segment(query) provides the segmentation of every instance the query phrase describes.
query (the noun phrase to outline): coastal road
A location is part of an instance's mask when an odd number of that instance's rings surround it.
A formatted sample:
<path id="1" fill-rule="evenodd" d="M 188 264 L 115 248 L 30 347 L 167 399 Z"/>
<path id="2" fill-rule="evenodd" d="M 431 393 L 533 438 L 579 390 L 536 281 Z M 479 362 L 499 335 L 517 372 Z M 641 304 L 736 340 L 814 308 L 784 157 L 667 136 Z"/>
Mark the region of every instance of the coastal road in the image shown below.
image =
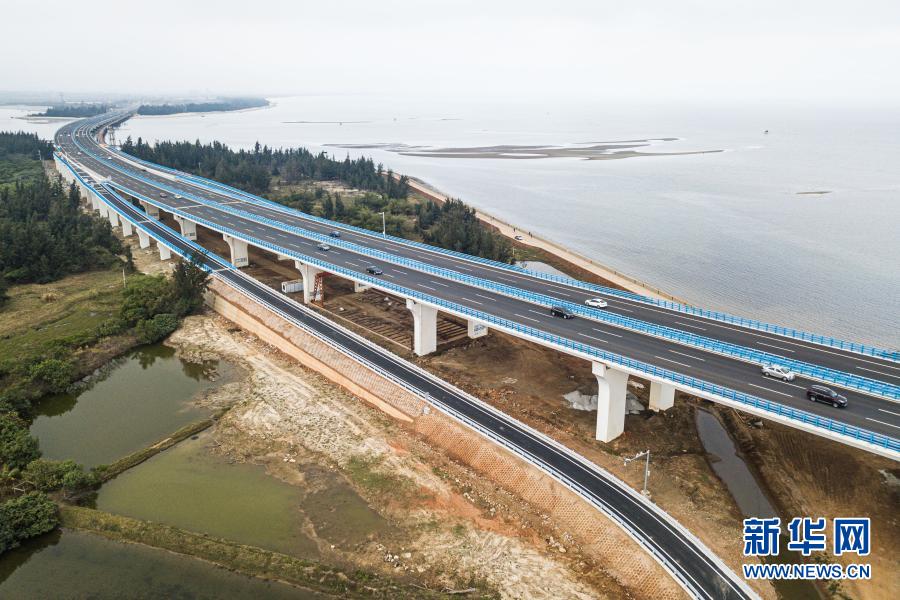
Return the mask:
<path id="1" fill-rule="evenodd" d="M 612 352 L 761 398 L 892 437 L 900 435 L 900 404 L 853 391 L 846 391 L 850 406 L 843 410 L 808 401 L 805 397 L 805 389 L 813 380 L 798 377 L 793 383 L 762 378 L 758 366 L 729 357 L 618 327 L 585 319 L 564 320 L 550 316 L 546 308 L 512 297 L 367 257 L 336 247 L 324 253 L 316 248 L 318 242 L 275 226 L 232 214 L 210 205 L 201 204 L 186 195 L 205 196 L 208 192 L 182 183 L 185 198 L 175 198 L 171 192 L 161 199 L 159 186 L 172 187 L 172 182 L 164 178 L 143 180 L 109 167 L 107 159 L 96 159 L 86 152 L 85 141 L 92 138 L 83 126 L 72 125 L 61 129 L 56 141 L 74 158 L 95 172 L 110 176 L 116 188 L 136 196 L 144 196 L 190 216 L 264 240 L 286 251 L 313 257 L 364 276 L 367 265 L 374 265 L 383 270 L 386 282 L 532 327 L 607 351 Z M 876 367 L 890 373 L 891 363 Z M 69 133 L 76 135 L 78 145 L 70 142 Z M 219 196 L 220 203 L 228 201 Z"/>
<path id="2" fill-rule="evenodd" d="M 705 546 L 664 512 L 620 481 L 590 462 L 499 411 L 494 409 L 372 343 L 350 332 L 242 273 L 217 256 L 210 254 L 202 257 L 204 266 L 217 278 L 279 314 L 294 324 L 328 342 L 352 358 L 382 373 L 426 399 L 435 406 L 540 468 L 592 504 L 620 526 L 659 561 L 694 598 L 735 600 L 757 598 L 755 594 Z M 150 232 L 153 237 L 185 256 L 196 252 L 195 246 L 127 201 L 99 185 L 83 170 L 75 169 L 88 185 L 96 190 L 110 206 Z"/>

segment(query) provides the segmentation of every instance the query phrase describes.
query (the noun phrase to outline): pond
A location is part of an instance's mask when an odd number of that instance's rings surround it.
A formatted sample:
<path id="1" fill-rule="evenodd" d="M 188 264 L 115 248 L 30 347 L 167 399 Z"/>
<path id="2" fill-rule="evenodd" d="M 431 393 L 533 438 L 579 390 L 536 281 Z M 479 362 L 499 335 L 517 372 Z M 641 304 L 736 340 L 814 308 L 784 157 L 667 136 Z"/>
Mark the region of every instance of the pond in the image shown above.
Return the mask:
<path id="1" fill-rule="evenodd" d="M 31 433 L 38 438 L 44 458 L 60 460 L 71 459 L 88 467 L 107 464 L 154 443 L 183 426 L 210 415 L 212 411 L 195 405 L 192 400 L 196 395 L 221 383 L 228 376 L 230 369 L 227 363 L 216 361 L 200 364 L 188 362 L 176 357 L 175 350 L 162 344 L 142 346 L 111 362 L 85 387 L 77 391 L 46 397 L 38 403 Z M 214 382 L 210 375 L 214 370 L 217 374 Z"/>
<path id="2" fill-rule="evenodd" d="M 311 600 L 327 597 L 320 594 L 279 583 L 252 578 L 231 572 L 206 562 L 146 546 L 116 542 L 88 533 L 66 530 L 31 540 L 21 547 L 0 556 L 0 598 L 53 598 L 57 599 L 80 598 L 158 598 L 210 600 L 222 599 L 251 600 L 262 598 L 277 600 Z"/>
<path id="3" fill-rule="evenodd" d="M 129 470 L 103 485 L 96 498 L 96 509 L 144 520 L 149 520 L 305 558 L 314 558 L 318 555 L 315 542 L 302 532 L 303 522 L 299 507 L 302 490 L 267 474 L 263 466 L 233 462 L 210 451 L 212 436 L 206 432 L 180 443 Z"/>

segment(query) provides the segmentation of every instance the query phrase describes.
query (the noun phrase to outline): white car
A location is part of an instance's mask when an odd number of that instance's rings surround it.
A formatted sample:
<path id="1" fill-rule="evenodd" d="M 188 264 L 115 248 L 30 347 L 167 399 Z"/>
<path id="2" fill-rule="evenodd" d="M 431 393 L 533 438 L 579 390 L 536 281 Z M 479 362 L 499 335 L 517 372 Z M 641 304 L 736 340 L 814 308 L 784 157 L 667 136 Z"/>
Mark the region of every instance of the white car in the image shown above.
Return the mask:
<path id="1" fill-rule="evenodd" d="M 609 305 L 606 301 L 600 298 L 592 298 L 585 301 L 585 305 L 595 308 L 605 308 Z"/>
<path id="2" fill-rule="evenodd" d="M 762 372 L 763 376 L 776 378 L 785 381 L 793 381 L 797 377 L 795 373 L 786 367 L 778 365 L 764 365 L 762 368 Z"/>

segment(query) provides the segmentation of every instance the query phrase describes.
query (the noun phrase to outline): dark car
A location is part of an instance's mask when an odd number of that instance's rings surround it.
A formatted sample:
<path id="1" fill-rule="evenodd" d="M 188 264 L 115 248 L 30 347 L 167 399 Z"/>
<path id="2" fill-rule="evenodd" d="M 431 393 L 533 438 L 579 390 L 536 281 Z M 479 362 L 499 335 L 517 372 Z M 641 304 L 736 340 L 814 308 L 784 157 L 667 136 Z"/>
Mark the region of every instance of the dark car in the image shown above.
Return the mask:
<path id="1" fill-rule="evenodd" d="M 382 275 L 383 271 L 375 266 L 371 265 L 366 267 L 366 271 L 371 274 L 374 275 Z"/>
<path id="2" fill-rule="evenodd" d="M 329 233 L 329 235 L 330 237 L 335 238 L 339 238 L 341 237 L 341 233 L 338 231 L 334 230 Z"/>
<path id="3" fill-rule="evenodd" d="M 575 314 L 565 308 L 561 307 L 550 307 L 550 314 L 555 317 L 566 319 L 571 319 L 575 318 Z"/>
<path id="4" fill-rule="evenodd" d="M 807 398 L 811 401 L 827 403 L 837 408 L 846 408 L 848 402 L 846 397 L 825 386 L 817 385 L 812 385 L 807 389 L 806 394 Z"/>

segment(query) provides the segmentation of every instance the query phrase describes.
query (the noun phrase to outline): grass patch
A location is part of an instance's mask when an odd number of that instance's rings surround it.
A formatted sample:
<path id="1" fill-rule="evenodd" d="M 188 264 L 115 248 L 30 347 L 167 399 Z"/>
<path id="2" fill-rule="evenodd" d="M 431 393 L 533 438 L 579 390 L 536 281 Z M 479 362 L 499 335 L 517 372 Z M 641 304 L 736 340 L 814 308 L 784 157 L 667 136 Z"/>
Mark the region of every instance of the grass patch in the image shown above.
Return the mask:
<path id="1" fill-rule="evenodd" d="M 402 477 L 383 472 L 378 468 L 382 461 L 383 457 L 367 457 L 359 455 L 353 455 L 345 467 L 346 472 L 351 480 L 367 492 L 378 495 L 389 494 L 396 496 L 400 495 L 407 496 L 411 490 L 411 483 L 406 479 Z"/>
<path id="2" fill-rule="evenodd" d="M 25 284 L 12 286 L 8 293 L 9 299 L 0 309 L 0 357 L 20 363 L 29 363 L 50 355 L 62 344 L 73 346 L 85 345 L 100 339 L 99 328 L 107 320 L 117 317 L 122 300 L 122 281 L 121 268 L 117 268 L 71 275 L 50 284 Z"/>

